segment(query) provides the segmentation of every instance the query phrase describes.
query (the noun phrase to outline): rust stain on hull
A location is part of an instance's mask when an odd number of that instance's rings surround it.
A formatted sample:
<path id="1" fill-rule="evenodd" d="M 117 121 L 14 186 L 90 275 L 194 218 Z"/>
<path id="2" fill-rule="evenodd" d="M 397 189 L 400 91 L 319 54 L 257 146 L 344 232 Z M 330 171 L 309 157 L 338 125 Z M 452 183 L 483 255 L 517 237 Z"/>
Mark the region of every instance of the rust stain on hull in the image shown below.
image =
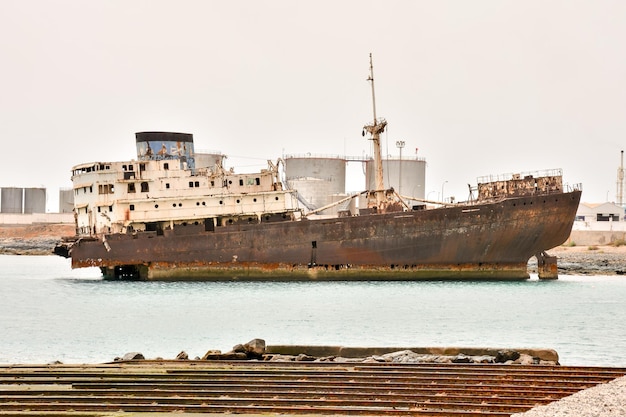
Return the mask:
<path id="1" fill-rule="evenodd" d="M 203 226 L 190 225 L 166 231 L 160 235 L 154 232 L 107 235 L 102 239 L 81 239 L 70 248 L 73 267 L 99 266 L 108 277 L 133 277 L 141 279 L 270 280 L 281 279 L 322 280 L 359 280 L 372 279 L 395 280 L 430 279 L 528 279 L 526 267 L 529 258 L 561 244 L 568 238 L 580 198 L 580 190 L 568 193 L 528 196 L 472 205 L 472 210 L 466 210 L 467 206 L 319 220 L 308 220 L 240 225 L 206 231 Z"/>

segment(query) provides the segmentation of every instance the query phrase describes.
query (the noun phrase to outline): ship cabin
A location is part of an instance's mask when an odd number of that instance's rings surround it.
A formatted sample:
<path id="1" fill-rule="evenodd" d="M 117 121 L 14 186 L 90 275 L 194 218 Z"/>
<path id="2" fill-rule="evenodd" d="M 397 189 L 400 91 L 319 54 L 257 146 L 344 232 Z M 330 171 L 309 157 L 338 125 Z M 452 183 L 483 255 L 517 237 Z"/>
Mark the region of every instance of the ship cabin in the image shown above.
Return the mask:
<path id="1" fill-rule="evenodd" d="M 478 178 L 478 200 L 481 201 L 506 198 L 559 193 L 563 192 L 562 169 L 553 169 L 539 172 L 534 172 L 510 174 L 505 174 L 497 176 L 486 176 Z"/>
<path id="2" fill-rule="evenodd" d="M 179 226 L 203 225 L 207 231 L 239 224 L 293 220 L 300 217 L 296 192 L 284 189 L 278 179 L 278 167 L 268 161 L 268 168 L 252 174 L 238 174 L 223 168 L 220 159 L 212 166 L 196 168 L 192 154 L 155 158 L 137 153 L 140 159 L 124 162 L 96 162 L 77 165 L 72 170 L 75 216 L 78 236 L 96 236 L 112 233 L 131 233 L 139 231 L 151 231 L 159 233 Z M 181 147 L 179 142 L 171 148 Z"/>

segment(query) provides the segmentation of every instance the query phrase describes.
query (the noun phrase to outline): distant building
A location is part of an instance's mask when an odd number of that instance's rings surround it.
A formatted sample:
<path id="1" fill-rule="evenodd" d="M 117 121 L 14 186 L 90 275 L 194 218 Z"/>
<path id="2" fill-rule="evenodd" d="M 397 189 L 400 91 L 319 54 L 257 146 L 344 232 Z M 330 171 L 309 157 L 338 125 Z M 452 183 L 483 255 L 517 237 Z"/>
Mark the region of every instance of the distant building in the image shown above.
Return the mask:
<path id="1" fill-rule="evenodd" d="M 614 203 L 607 202 L 605 203 L 581 203 L 578 209 L 574 226 L 574 230 L 595 230 L 599 231 L 622 230 L 626 230 L 626 221 L 624 208 Z"/>

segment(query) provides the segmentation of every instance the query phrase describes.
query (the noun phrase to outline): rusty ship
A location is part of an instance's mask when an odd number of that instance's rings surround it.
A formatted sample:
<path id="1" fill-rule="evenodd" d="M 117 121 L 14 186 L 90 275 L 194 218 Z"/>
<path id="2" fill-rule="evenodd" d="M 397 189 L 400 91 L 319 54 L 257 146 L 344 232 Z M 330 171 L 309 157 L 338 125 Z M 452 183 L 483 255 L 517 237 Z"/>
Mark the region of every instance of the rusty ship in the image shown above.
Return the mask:
<path id="1" fill-rule="evenodd" d="M 72 168 L 76 234 L 60 241 L 53 251 L 58 255 L 71 258 L 72 268 L 99 267 L 105 279 L 180 280 L 374 280 L 469 279 L 520 280 L 529 278 L 528 261 L 536 256 L 539 278 L 553 279 L 558 277 L 556 258 L 546 252 L 565 242 L 569 236 L 581 196 L 581 185 L 569 186 L 563 183 L 561 169 L 480 179 L 465 202 L 436 202 L 413 198 L 423 204 L 407 204 L 406 197 L 384 187 L 380 135 L 386 129 L 387 121 L 376 116 L 373 69 L 370 55 L 370 77 L 374 118 L 362 130 L 372 142 L 376 189 L 350 195 L 336 204 L 358 198 L 360 209 L 340 210 L 334 216 L 322 215 L 327 206 L 312 210 L 303 206 L 297 191 L 283 182 L 280 173 L 281 159 L 256 173 L 240 174 L 224 167 L 224 157 L 216 154 L 210 164 L 197 164 L 192 134 L 169 132 L 138 132 L 135 137 L 138 159 L 124 162 L 101 162 L 83 163 Z"/>

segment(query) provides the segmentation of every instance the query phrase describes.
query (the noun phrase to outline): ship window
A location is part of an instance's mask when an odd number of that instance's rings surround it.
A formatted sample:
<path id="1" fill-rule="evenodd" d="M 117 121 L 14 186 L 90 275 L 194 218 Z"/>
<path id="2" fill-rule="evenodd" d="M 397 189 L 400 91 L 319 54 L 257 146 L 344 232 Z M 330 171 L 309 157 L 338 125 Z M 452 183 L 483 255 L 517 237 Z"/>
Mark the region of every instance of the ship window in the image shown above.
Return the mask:
<path id="1" fill-rule="evenodd" d="M 135 193 L 136 191 L 135 187 L 135 183 L 129 183 L 128 186 L 128 193 Z"/>
<path id="2" fill-rule="evenodd" d="M 142 182 L 141 185 L 141 192 L 148 192 L 149 190 L 149 186 L 147 182 Z"/>
<path id="3" fill-rule="evenodd" d="M 239 185 L 242 186 L 243 186 L 243 182 L 244 184 L 243 179 L 240 179 L 239 181 Z"/>
<path id="4" fill-rule="evenodd" d="M 122 168 L 125 172 L 127 169 L 127 165 L 122 165 Z"/>
<path id="5" fill-rule="evenodd" d="M 195 181 L 194 184 L 195 187 L 199 187 L 200 185 L 199 186 L 199 181 Z"/>
<path id="6" fill-rule="evenodd" d="M 207 204 L 203 201 L 202 204 L 204 206 Z"/>
<path id="7" fill-rule="evenodd" d="M 214 180 L 211 180 L 211 183 L 210 181 L 212 188 L 215 184 Z"/>
<path id="8" fill-rule="evenodd" d="M 129 165 L 128 167 L 129 171 L 133 171 L 134 170 L 134 166 L 133 165 Z"/>
<path id="9" fill-rule="evenodd" d="M 90 193 L 94 192 L 93 191 L 93 186 L 90 186 L 89 189 L 90 189 Z"/>
<path id="10" fill-rule="evenodd" d="M 97 212 L 101 212 L 101 208 L 99 205 L 97 208 Z"/>
<path id="11" fill-rule="evenodd" d="M 145 163 L 144 165 L 143 163 L 139 165 L 140 171 L 145 171 Z"/>
<path id="12" fill-rule="evenodd" d="M 240 200 L 238 199 L 237 198 L 236 203 L 240 203 Z"/>
<path id="13" fill-rule="evenodd" d="M 113 194 L 114 190 L 114 188 L 113 184 L 99 184 L 98 189 L 99 194 Z"/>
<path id="14" fill-rule="evenodd" d="M 134 204 L 130 204 L 129 209 L 131 210 L 129 211 L 134 211 L 135 209 L 135 208 Z"/>
<path id="15" fill-rule="evenodd" d="M 169 170 L 169 163 L 164 163 L 163 167 L 165 171 L 166 170 Z"/>
<path id="16" fill-rule="evenodd" d="M 159 205 L 157 204 L 155 204 L 154 208 L 155 206 L 155 209 L 158 209 Z"/>
<path id="17" fill-rule="evenodd" d="M 253 198 L 253 202 L 257 202 L 257 199 L 255 198 Z"/>
<path id="18" fill-rule="evenodd" d="M 229 179 L 228 184 L 232 184 L 232 180 L 230 180 Z"/>
<path id="19" fill-rule="evenodd" d="M 113 206 L 109 206 L 109 212 L 112 212 L 113 210 Z"/>
<path id="20" fill-rule="evenodd" d="M 221 201 L 220 199 L 219 204 L 222 205 L 223 203 L 222 199 Z"/>
<path id="21" fill-rule="evenodd" d="M 196 202 L 196 205 L 199 206 L 200 204 L 200 202 Z"/>
<path id="22" fill-rule="evenodd" d="M 182 207 L 182 203 L 179 203 L 178 206 L 181 207 Z"/>
<path id="23" fill-rule="evenodd" d="M 170 184 L 168 183 L 165 184 L 167 190 L 168 189 L 170 188 Z"/>
<path id="24" fill-rule="evenodd" d="M 172 206 L 175 207 L 176 207 L 176 203 L 173 203 Z"/>
<path id="25" fill-rule="evenodd" d="M 189 181 L 189 186 L 191 189 L 194 185 L 192 181 Z"/>
<path id="26" fill-rule="evenodd" d="M 256 185 L 260 185 L 260 178 L 257 177 L 256 179 L 255 177 Z"/>
<path id="27" fill-rule="evenodd" d="M 275 199 L 277 202 L 279 200 L 278 196 L 276 196 Z"/>

